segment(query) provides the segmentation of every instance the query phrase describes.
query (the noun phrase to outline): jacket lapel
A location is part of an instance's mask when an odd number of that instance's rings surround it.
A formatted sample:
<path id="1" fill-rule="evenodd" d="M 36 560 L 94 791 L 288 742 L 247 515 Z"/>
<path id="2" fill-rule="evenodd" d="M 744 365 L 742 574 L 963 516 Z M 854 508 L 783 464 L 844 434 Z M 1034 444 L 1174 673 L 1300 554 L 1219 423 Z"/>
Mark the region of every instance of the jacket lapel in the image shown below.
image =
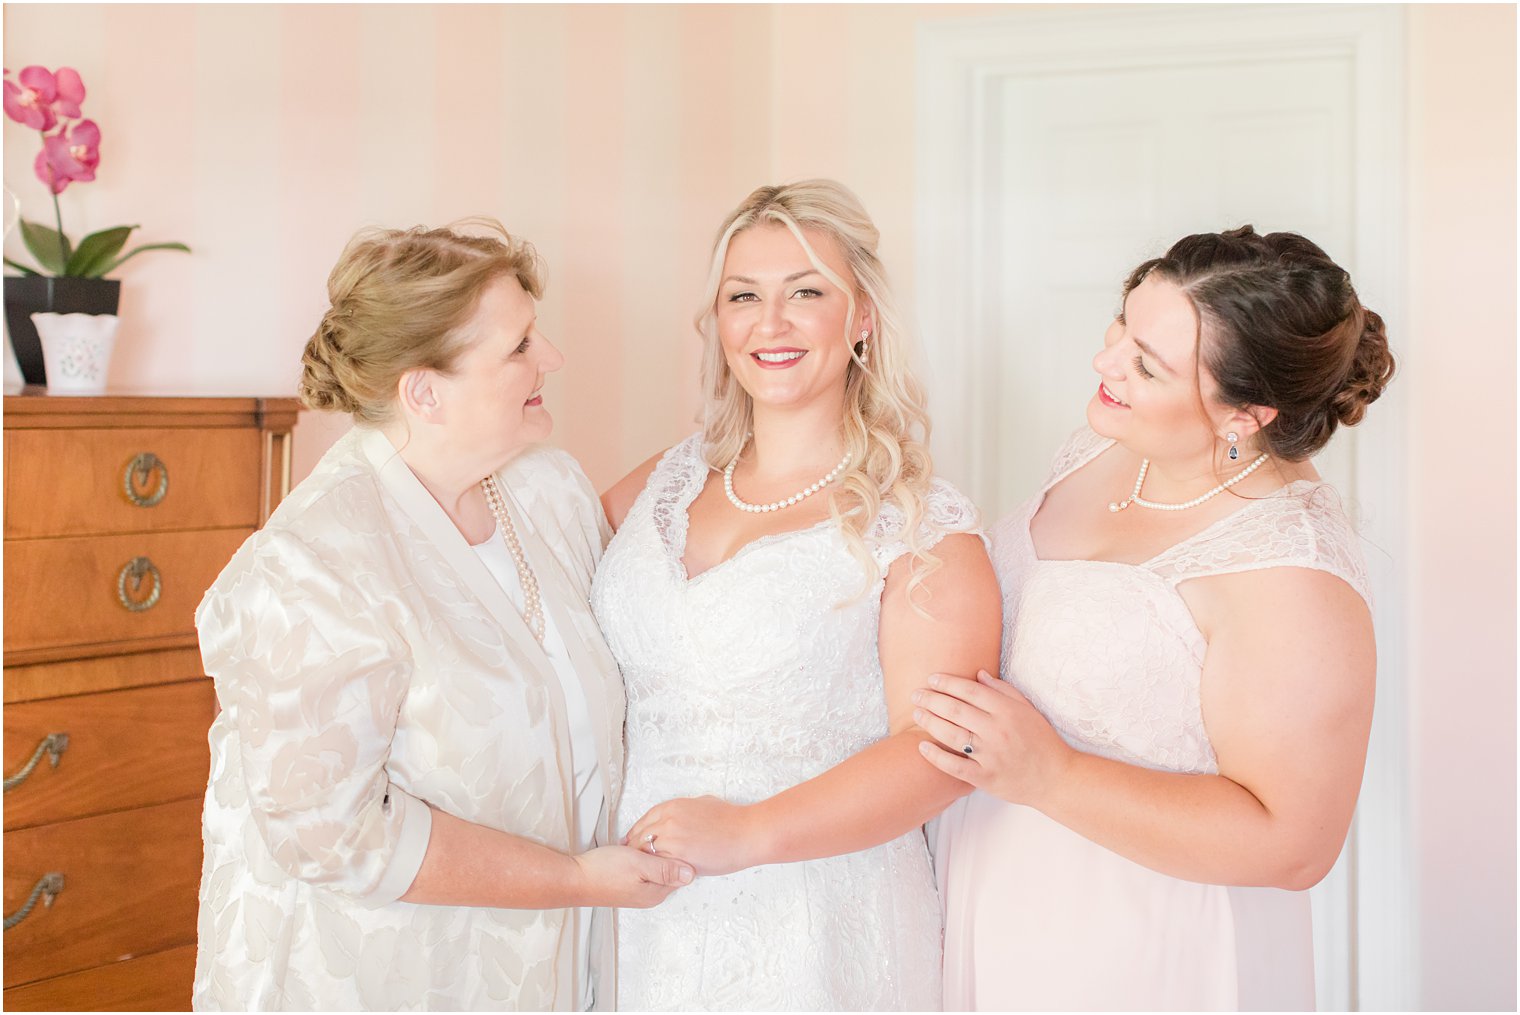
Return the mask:
<path id="1" fill-rule="evenodd" d="M 560 633 L 572 668 L 585 696 L 596 736 L 597 760 L 603 783 L 604 809 L 597 836 L 599 845 L 611 842 L 611 819 L 617 786 L 614 780 L 613 740 L 620 734 L 621 722 L 614 723 L 610 715 L 605 673 L 617 673 L 615 661 L 597 658 L 597 653 L 608 653 L 588 609 L 576 609 L 586 598 L 560 558 L 554 554 L 532 519 L 522 508 L 506 481 L 498 475 L 498 481 L 518 523 L 519 537 L 530 565 L 539 581 L 544 607 Z M 594 626 L 589 633 L 584 627 L 588 623 Z"/>

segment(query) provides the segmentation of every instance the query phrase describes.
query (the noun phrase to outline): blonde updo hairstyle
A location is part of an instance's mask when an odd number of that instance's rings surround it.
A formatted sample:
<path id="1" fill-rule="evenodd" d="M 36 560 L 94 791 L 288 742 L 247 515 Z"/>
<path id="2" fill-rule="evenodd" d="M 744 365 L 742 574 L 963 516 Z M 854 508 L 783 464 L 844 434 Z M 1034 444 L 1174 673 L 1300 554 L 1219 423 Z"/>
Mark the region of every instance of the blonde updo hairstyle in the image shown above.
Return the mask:
<path id="1" fill-rule="evenodd" d="M 832 501 L 831 515 L 840 526 L 849 549 L 865 568 L 868 589 L 881 575 L 865 539 L 884 501 L 895 505 L 904 515 L 903 537 L 914 559 L 910 596 L 941 563 L 924 548 L 925 499 L 934 476 L 923 390 L 908 369 L 905 331 L 877 252 L 879 233 L 856 196 L 842 184 L 828 179 L 809 179 L 781 186 L 765 186 L 754 191 L 725 219 L 714 247 L 704 301 L 695 323 L 703 339 L 704 447 L 708 465 L 721 471 L 742 452 L 752 427 L 753 402 L 730 369 L 718 335 L 716 302 L 729 244 L 736 234 L 753 227 L 784 226 L 802 246 L 814 269 L 847 295 L 849 308 L 843 341 L 851 351 L 840 437 L 851 458 Z M 804 234 L 808 229 L 831 237 L 848 262 L 853 278 L 842 278 L 822 261 Z M 864 299 L 873 308 L 875 323 L 864 358 L 853 330 L 856 309 Z"/>
<path id="2" fill-rule="evenodd" d="M 542 298 L 542 264 L 531 245 L 510 235 L 496 219 L 479 218 L 462 220 L 444 228 L 368 229 L 353 236 L 328 278 L 329 308 L 305 348 L 298 395 L 308 408 L 351 413 L 357 423 L 377 427 L 394 416 L 398 381 L 406 371 L 425 368 L 449 375 L 465 347 L 457 336 L 473 313 L 483 289 L 498 277 L 513 276 L 534 299 Z"/>

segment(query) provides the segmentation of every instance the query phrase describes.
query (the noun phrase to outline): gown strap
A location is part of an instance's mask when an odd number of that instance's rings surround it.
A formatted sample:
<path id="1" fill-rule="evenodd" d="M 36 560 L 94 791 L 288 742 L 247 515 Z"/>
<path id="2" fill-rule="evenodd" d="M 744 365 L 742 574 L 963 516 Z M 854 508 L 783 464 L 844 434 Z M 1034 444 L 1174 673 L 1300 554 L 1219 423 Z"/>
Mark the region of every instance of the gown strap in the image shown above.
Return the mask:
<path id="1" fill-rule="evenodd" d="M 1327 572 L 1345 581 L 1371 606 L 1371 586 L 1361 542 L 1336 490 L 1328 484 L 1299 481 L 1252 503 L 1154 558 L 1146 566 L 1173 587 L 1189 579 L 1279 567 L 1300 567 Z"/>
<path id="2" fill-rule="evenodd" d="M 1091 461 L 1114 443 L 1113 439 L 1100 436 L 1089 427 L 1084 425 L 1073 432 L 1058 450 L 1053 459 L 1049 475 L 1040 492 L 1047 491 L 1063 479 Z"/>

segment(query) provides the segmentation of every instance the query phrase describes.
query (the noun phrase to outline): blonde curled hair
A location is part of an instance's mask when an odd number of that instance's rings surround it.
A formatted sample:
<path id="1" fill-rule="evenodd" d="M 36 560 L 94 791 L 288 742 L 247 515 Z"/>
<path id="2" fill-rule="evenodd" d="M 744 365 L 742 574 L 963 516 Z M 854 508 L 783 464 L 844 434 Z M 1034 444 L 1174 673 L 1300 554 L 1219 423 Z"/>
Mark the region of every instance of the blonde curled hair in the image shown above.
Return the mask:
<path id="1" fill-rule="evenodd" d="M 473 313 L 484 288 L 498 277 L 513 276 L 534 299 L 542 298 L 542 266 L 532 245 L 509 234 L 499 221 L 472 217 L 442 228 L 366 229 L 349 241 L 328 279 L 329 308 L 304 349 L 298 395 L 308 408 L 351 413 L 356 422 L 375 427 L 393 416 L 398 380 L 406 371 L 422 368 L 450 374 L 464 349 L 456 336 Z"/>
<path id="2" fill-rule="evenodd" d="M 885 501 L 898 507 L 904 518 L 902 537 L 914 559 L 909 598 L 941 563 L 924 546 L 926 535 L 937 529 L 926 517 L 925 501 L 934 473 L 928 445 L 929 425 L 922 388 L 908 369 L 905 331 L 877 252 L 879 233 L 857 197 L 845 186 L 830 179 L 809 179 L 781 186 L 765 186 L 754 191 L 725 219 L 714 246 L 704 303 L 695 321 L 703 340 L 704 450 L 708 466 L 720 470 L 741 453 L 752 427 L 753 401 L 729 368 L 718 334 L 716 299 L 730 242 L 736 234 L 755 226 L 774 225 L 789 229 L 816 270 L 847 295 L 849 311 L 843 340 L 852 352 L 847 370 L 845 408 L 838 433 L 851 459 L 831 505 L 831 515 L 842 530 L 848 549 L 865 568 L 867 590 L 881 574 L 865 538 Z M 854 278 L 842 278 L 821 260 L 804 234 L 808 229 L 831 237 L 845 257 Z M 875 325 L 866 360 L 857 351 L 851 331 L 859 296 L 874 308 Z"/>

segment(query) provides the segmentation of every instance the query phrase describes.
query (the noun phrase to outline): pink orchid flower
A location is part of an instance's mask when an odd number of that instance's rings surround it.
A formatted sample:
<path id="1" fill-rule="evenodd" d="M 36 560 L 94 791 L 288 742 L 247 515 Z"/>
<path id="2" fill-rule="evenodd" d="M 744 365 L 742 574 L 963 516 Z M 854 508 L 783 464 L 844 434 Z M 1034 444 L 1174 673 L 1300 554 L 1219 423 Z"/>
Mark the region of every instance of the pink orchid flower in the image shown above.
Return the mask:
<path id="1" fill-rule="evenodd" d="M 50 130 L 60 119 L 75 119 L 81 115 L 81 104 L 85 96 L 85 89 L 79 73 L 70 67 L 60 68 L 55 74 L 40 66 L 34 65 L 25 68 L 19 73 L 20 84 L 8 81 L 4 82 L 4 106 L 6 114 L 18 122 L 43 131 Z"/>
<path id="2" fill-rule="evenodd" d="M 52 193 L 59 194 L 72 182 L 87 182 L 95 180 L 95 170 L 99 163 L 100 130 L 92 120 L 83 120 L 69 129 L 60 129 L 57 134 L 44 137 L 44 146 L 34 162 L 34 170 L 39 179 L 51 188 Z"/>
<path id="3" fill-rule="evenodd" d="M 41 66 L 32 65 L 25 68 L 18 75 L 20 84 L 8 80 L 4 81 L 4 111 L 10 118 L 29 127 L 44 131 L 49 130 L 57 123 L 53 105 L 58 95 L 56 77 Z"/>

